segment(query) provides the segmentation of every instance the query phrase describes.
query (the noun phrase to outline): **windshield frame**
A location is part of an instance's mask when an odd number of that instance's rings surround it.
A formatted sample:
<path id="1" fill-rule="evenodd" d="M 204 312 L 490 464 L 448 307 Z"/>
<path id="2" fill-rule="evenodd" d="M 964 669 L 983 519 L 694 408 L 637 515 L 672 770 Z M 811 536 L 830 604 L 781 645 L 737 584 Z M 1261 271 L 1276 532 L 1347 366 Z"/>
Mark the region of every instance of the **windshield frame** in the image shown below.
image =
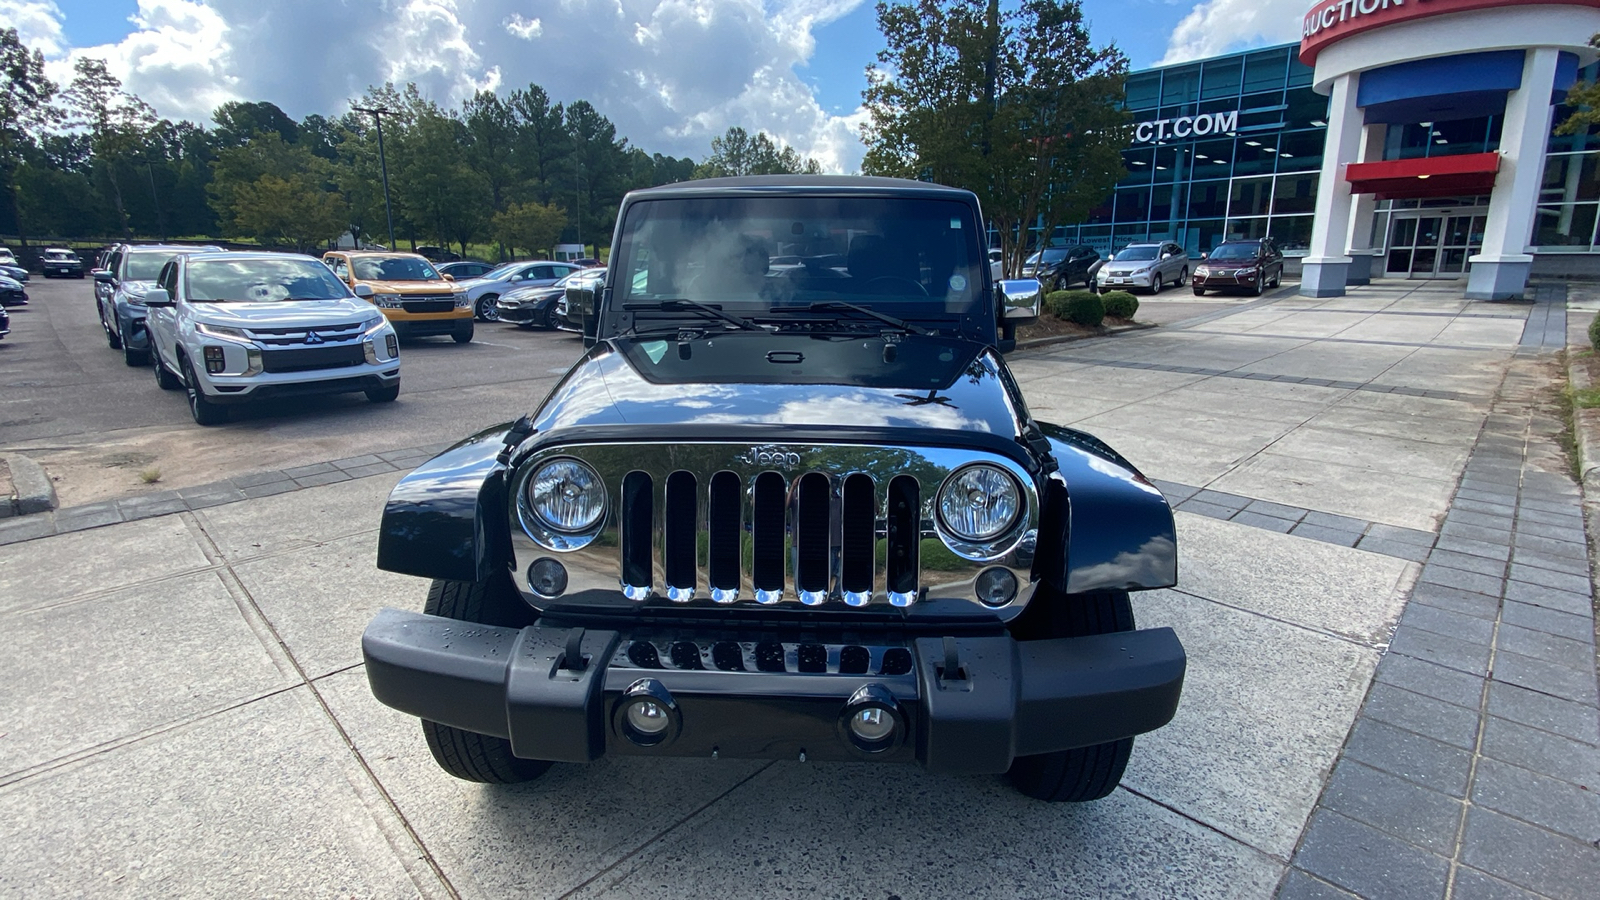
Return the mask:
<path id="1" fill-rule="evenodd" d="M 601 287 L 599 336 L 610 337 L 644 326 L 634 320 L 642 311 L 652 326 L 668 327 L 674 315 L 686 325 L 703 326 L 707 320 L 700 314 L 649 311 L 642 305 L 677 299 L 699 301 L 780 329 L 834 327 L 842 331 L 882 328 L 883 324 L 854 313 L 812 310 L 813 305 L 845 300 L 930 329 L 994 343 L 997 324 L 985 237 L 974 197 L 964 192 L 930 186 L 928 190 L 856 191 L 788 189 L 767 192 L 660 190 L 666 196 L 629 196 L 619 212 L 616 243 Z M 866 236 L 902 254 L 898 263 L 911 277 L 877 275 L 913 283 L 920 294 L 849 290 L 849 282 L 868 275 L 850 271 L 846 244 Z M 770 265 L 730 279 L 750 284 L 702 292 L 701 278 L 718 251 L 732 249 L 736 266 L 752 240 L 760 243 Z M 665 273 L 655 291 L 643 290 L 658 235 L 684 234 L 683 226 L 666 223 L 705 223 Z M 801 264 L 771 266 L 772 257 L 803 256 Z M 882 268 L 875 257 L 862 256 L 868 273 Z M 896 203 L 921 204 L 921 208 L 891 209 Z M 703 246 L 727 237 L 730 247 Z M 654 204 L 691 204 L 679 210 Z"/>

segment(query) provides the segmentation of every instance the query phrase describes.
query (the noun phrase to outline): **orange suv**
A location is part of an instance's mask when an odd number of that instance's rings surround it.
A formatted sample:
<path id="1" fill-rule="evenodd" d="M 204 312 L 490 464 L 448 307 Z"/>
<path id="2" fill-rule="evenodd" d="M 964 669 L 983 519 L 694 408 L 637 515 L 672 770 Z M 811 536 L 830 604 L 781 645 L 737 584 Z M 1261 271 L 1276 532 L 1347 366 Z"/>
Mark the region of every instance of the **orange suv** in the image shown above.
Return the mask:
<path id="1" fill-rule="evenodd" d="M 466 293 L 456 287 L 450 276 L 439 273 L 430 261 L 418 254 L 389 252 L 335 251 L 324 254 L 323 261 L 360 296 L 376 305 L 390 321 L 401 338 L 447 334 L 459 343 L 471 342 L 474 333 L 472 304 Z"/>

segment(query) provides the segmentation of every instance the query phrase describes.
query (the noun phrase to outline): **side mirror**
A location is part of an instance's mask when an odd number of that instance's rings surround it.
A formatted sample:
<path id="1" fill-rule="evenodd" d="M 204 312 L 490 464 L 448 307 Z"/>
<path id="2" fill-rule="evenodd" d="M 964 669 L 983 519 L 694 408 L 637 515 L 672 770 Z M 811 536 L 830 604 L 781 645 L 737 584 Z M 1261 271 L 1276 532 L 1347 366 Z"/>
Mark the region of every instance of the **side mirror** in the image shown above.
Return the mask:
<path id="1" fill-rule="evenodd" d="M 97 283 L 110 284 L 114 283 L 114 276 L 109 270 L 101 269 L 96 269 L 91 272 L 94 279 Z"/>
<path id="2" fill-rule="evenodd" d="M 1011 324 L 1018 324 L 1037 319 L 1040 315 L 1042 300 L 1042 285 L 1035 279 L 1000 280 L 997 287 L 1000 300 L 1001 318 Z"/>
<path id="3" fill-rule="evenodd" d="M 443 280 L 452 282 L 456 280 L 453 275 L 446 273 L 441 273 Z"/>
<path id="4" fill-rule="evenodd" d="M 152 288 L 144 295 L 144 305 L 148 308 L 157 308 L 174 307 L 174 302 L 167 291 L 163 288 Z"/>
<path id="5" fill-rule="evenodd" d="M 373 288 L 367 284 L 357 284 L 353 289 L 354 294 L 359 298 L 365 300 L 369 300 L 374 296 L 375 292 Z"/>

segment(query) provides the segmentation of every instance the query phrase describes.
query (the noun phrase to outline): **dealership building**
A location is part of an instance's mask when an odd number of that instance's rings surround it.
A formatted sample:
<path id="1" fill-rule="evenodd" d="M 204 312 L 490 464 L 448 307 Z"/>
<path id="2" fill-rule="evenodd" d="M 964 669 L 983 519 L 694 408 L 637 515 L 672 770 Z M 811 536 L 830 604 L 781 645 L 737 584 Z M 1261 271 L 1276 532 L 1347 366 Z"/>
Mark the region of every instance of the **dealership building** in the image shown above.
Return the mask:
<path id="1" fill-rule="evenodd" d="M 1086 243 L 1106 252 L 1134 241 L 1172 239 L 1197 256 L 1226 238 L 1271 237 L 1302 269 L 1301 294 L 1333 297 L 1374 277 L 1464 279 L 1468 297 L 1494 299 L 1520 296 L 1530 276 L 1599 276 L 1600 127 L 1556 137 L 1553 129 L 1572 111 L 1561 103 L 1576 80 L 1595 80 L 1599 53 L 1587 43 L 1600 29 L 1600 0 L 1322 0 L 1304 14 L 1302 42 L 1135 72 L 1126 81 L 1126 104 L 1136 121 L 1124 161 L 1128 174 L 1084 222 L 1057 232 L 1055 243 Z"/>

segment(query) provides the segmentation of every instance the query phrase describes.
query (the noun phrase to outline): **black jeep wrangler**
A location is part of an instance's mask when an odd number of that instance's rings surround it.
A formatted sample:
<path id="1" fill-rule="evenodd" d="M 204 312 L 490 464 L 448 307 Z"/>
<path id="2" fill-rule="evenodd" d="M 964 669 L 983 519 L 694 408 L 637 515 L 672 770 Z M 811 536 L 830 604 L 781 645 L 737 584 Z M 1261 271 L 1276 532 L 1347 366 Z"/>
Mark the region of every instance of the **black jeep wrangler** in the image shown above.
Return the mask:
<path id="1" fill-rule="evenodd" d="M 918 182 L 856 177 L 756 177 L 698 181 L 633 192 L 621 203 L 607 275 L 595 299 L 597 341 L 531 415 L 470 437 L 401 480 L 383 512 L 378 566 L 433 579 L 422 613 L 383 609 L 362 640 L 370 686 L 380 702 L 420 718 L 437 763 L 460 779 L 503 783 L 535 778 L 555 762 L 588 762 L 606 754 L 919 763 L 941 773 L 1007 773 L 1026 795 L 1049 800 L 1100 799 L 1120 782 L 1135 736 L 1168 723 L 1178 704 L 1187 658 L 1172 629 L 1135 630 L 1128 593 L 1176 583 L 1175 524 L 1165 497 L 1123 457 L 1089 434 L 1033 420 L 1000 352 L 1014 345 L 1015 324 L 1039 315 L 1037 281 L 991 282 L 979 205 L 972 193 Z"/>

